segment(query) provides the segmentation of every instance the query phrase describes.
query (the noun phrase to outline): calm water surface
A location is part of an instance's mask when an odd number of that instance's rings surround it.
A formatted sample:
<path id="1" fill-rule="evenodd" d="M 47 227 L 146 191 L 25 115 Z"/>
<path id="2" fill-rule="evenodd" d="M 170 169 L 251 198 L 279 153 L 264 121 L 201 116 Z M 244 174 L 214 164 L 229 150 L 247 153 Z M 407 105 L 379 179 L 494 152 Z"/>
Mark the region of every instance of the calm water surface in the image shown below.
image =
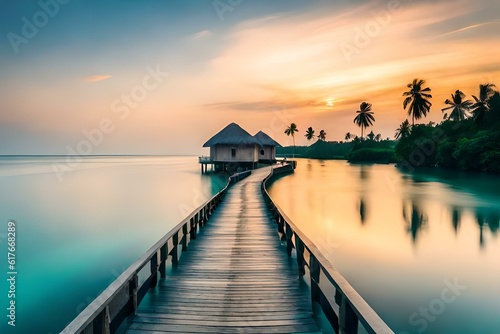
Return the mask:
<path id="1" fill-rule="evenodd" d="M 0 309 L 4 310 L 1 315 L 0 333 L 58 333 L 115 278 L 190 212 L 225 186 L 226 179 L 218 176 L 201 175 L 196 157 L 86 157 L 77 168 L 62 175 L 62 183 L 52 169 L 55 163 L 64 164 L 64 158 L 5 157 L 0 159 L 0 264 L 2 271 L 0 285 Z M 7 325 L 8 289 L 6 280 L 7 264 L 6 233 L 8 220 L 14 220 L 17 224 L 17 300 L 16 328 Z"/>
<path id="2" fill-rule="evenodd" d="M 451 171 L 431 169 L 408 174 L 402 173 L 392 165 L 351 165 L 343 161 L 325 161 L 300 159 L 295 173 L 277 180 L 270 188 L 270 194 L 287 214 L 313 241 L 362 296 L 397 333 L 500 333 L 500 239 L 499 235 L 500 213 L 500 176 L 465 174 Z"/>

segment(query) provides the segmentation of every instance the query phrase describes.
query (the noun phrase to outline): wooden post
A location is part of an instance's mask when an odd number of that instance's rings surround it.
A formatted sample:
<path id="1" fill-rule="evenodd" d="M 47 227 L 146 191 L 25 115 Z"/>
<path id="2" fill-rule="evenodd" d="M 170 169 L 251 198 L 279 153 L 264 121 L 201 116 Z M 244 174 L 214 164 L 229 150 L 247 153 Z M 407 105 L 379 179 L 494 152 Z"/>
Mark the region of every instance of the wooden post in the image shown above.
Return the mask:
<path id="1" fill-rule="evenodd" d="M 281 241 L 284 241 L 285 237 L 284 225 L 284 221 L 283 217 L 279 214 L 278 213 L 277 220 L 278 228 L 278 232 L 282 234 L 281 239 Z"/>
<path id="2" fill-rule="evenodd" d="M 138 294 L 137 296 L 138 290 L 138 276 L 139 275 L 135 274 L 129 284 L 129 293 L 131 304 L 132 311 L 134 315 L 137 315 L 138 303 Z"/>
<path id="3" fill-rule="evenodd" d="M 305 274 L 305 270 L 304 249 L 304 245 L 301 239 L 295 234 L 296 253 L 297 257 L 298 271 L 299 277 L 303 277 Z"/>
<path id="4" fill-rule="evenodd" d="M 101 317 L 102 322 L 101 323 L 101 333 L 106 334 L 110 334 L 110 319 L 109 306 L 108 304 L 102 312 Z"/>
<path id="5" fill-rule="evenodd" d="M 354 334 L 358 333 L 358 320 L 356 315 L 354 311 L 344 295 L 343 294 L 342 301 L 340 306 L 339 315 L 339 328 L 341 334 Z"/>
<path id="6" fill-rule="evenodd" d="M 178 232 L 176 232 L 172 237 L 173 244 L 173 248 L 170 253 L 172 257 L 172 264 L 174 265 L 178 265 L 178 242 L 179 244 L 178 236 Z"/>
<path id="7" fill-rule="evenodd" d="M 286 228 L 286 233 L 287 249 L 287 253 L 290 258 L 292 252 L 293 246 L 292 240 L 293 234 L 293 232 L 290 226 L 286 223 L 285 222 Z"/>
<path id="8" fill-rule="evenodd" d="M 187 250 L 187 246 L 188 228 L 187 223 L 185 223 L 184 225 L 183 223 L 182 230 L 183 236 L 181 240 L 182 248 L 182 250 L 183 252 Z"/>
<path id="9" fill-rule="evenodd" d="M 201 229 L 204 225 L 204 208 L 205 207 L 201 208 L 198 214 L 200 216 L 199 219 L 199 228 Z"/>
<path id="10" fill-rule="evenodd" d="M 320 302 L 320 289 L 319 285 L 320 281 L 320 266 L 317 260 L 313 254 L 310 254 L 310 270 L 311 292 L 311 298 L 312 302 Z"/>
<path id="11" fill-rule="evenodd" d="M 158 279 L 157 280 L 158 272 L 158 253 L 156 252 L 150 261 L 150 268 L 151 278 L 150 287 L 156 287 Z"/>
<path id="12" fill-rule="evenodd" d="M 194 239 L 196 239 L 197 234 L 198 230 L 199 220 L 200 213 L 198 212 L 199 213 L 195 214 L 194 219 Z"/>
<path id="13" fill-rule="evenodd" d="M 160 265 L 159 270 L 161 279 L 166 277 L 166 264 L 168 256 L 168 245 L 166 244 L 160 248 Z"/>
<path id="14" fill-rule="evenodd" d="M 190 235 L 190 239 L 192 240 L 196 239 L 196 229 L 194 219 L 194 217 L 193 216 L 190 220 L 190 229 L 189 231 Z"/>

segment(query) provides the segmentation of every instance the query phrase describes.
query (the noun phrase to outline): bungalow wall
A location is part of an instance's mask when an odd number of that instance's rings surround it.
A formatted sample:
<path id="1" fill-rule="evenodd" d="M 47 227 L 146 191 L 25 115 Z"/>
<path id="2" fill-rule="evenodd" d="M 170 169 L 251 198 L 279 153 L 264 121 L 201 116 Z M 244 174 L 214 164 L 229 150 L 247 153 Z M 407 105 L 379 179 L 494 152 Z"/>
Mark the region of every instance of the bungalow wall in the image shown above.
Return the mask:
<path id="1" fill-rule="evenodd" d="M 216 145 L 211 147 L 210 148 L 210 156 L 212 161 L 217 162 L 257 162 L 259 159 L 259 149 L 257 145 Z"/>
<path id="2" fill-rule="evenodd" d="M 267 145 L 262 148 L 259 148 L 259 160 L 267 161 L 271 161 L 276 159 L 276 147 L 274 146 L 267 146 Z"/>

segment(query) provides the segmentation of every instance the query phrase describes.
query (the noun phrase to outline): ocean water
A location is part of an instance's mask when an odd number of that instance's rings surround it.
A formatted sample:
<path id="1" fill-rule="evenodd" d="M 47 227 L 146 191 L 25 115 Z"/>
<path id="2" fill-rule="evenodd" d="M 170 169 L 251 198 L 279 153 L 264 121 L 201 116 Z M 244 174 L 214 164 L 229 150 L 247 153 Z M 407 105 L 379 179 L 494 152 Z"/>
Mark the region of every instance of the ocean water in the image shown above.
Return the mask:
<path id="1" fill-rule="evenodd" d="M 472 333 L 495 334 L 500 332 L 500 175 L 469 174 L 439 169 L 429 169 L 411 173 L 402 173 L 392 165 L 351 165 L 344 161 L 327 161 L 298 159 L 298 166 L 294 174 L 280 178 L 269 188 L 271 196 L 293 221 L 320 249 L 338 270 L 397 334 L 417 333 L 439 334 L 448 333 Z"/>
<path id="2" fill-rule="evenodd" d="M 228 177 L 221 175 L 202 175 L 196 157 L 97 156 L 84 158 L 80 161 L 63 157 L 0 157 L 0 264 L 1 272 L 0 295 L 1 314 L 0 333 L 58 333 L 124 270 L 189 213 L 225 186 Z M 14 221 L 16 228 L 15 272 L 15 298 L 9 298 L 8 293 L 10 289 L 7 238 L 9 221 Z M 15 327 L 8 324 L 9 302 L 15 300 L 16 310 Z"/>

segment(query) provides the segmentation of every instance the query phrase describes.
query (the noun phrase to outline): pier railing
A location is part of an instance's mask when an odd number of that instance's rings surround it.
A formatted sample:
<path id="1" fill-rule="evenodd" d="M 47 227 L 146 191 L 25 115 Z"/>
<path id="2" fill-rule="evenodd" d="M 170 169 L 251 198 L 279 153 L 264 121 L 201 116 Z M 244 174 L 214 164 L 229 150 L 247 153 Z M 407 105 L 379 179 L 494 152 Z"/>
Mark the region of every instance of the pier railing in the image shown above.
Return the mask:
<path id="1" fill-rule="evenodd" d="M 66 334 L 80 333 L 89 334 L 106 334 L 115 332 L 127 317 L 132 314 L 136 314 L 138 306 L 149 289 L 157 285 L 158 277 L 166 277 L 167 260 L 171 260 L 172 266 L 178 263 L 181 252 L 186 250 L 190 240 L 195 239 L 200 227 L 204 227 L 213 211 L 221 202 L 230 186 L 249 175 L 250 171 L 235 174 L 230 177 L 226 186 L 209 200 L 200 206 L 171 230 L 128 268 L 74 319 L 61 333 Z"/>
<path id="2" fill-rule="evenodd" d="M 199 163 L 211 163 L 212 161 L 211 157 L 209 156 L 200 156 L 199 158 L 198 156 Z"/>
<path id="3" fill-rule="evenodd" d="M 278 228 L 282 241 L 286 243 L 288 255 L 291 256 L 294 249 L 299 270 L 299 276 L 303 277 L 308 269 L 310 280 L 312 301 L 319 304 L 336 333 L 358 333 L 358 327 L 360 323 L 367 332 L 373 334 L 394 333 L 347 281 L 332 265 L 329 261 L 319 250 L 292 221 L 279 206 L 273 202 L 266 188 L 266 184 L 276 175 L 293 171 L 295 165 L 287 164 L 282 166 L 274 168 L 271 173 L 262 183 L 262 191 L 266 202 L 272 212 Z"/>

